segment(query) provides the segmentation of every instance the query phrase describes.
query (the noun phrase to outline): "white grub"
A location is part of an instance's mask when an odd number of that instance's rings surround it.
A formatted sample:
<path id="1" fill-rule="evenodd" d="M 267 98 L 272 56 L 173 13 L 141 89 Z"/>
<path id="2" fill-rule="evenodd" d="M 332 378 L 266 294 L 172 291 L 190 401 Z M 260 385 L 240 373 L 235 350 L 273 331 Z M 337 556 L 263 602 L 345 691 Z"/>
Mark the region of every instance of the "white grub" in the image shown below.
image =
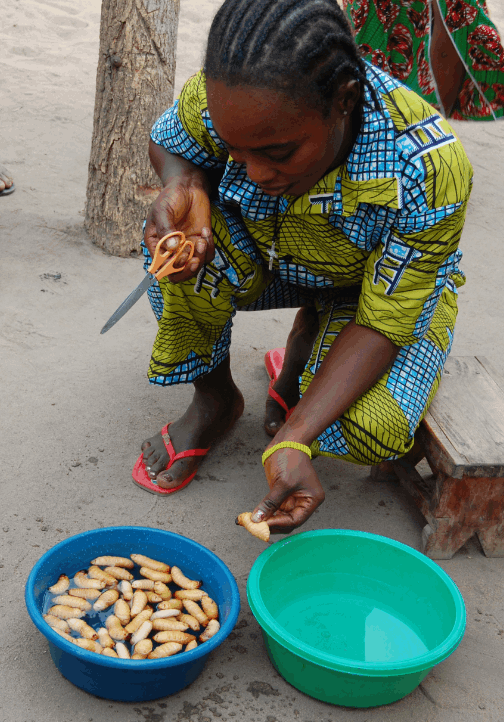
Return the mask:
<path id="1" fill-rule="evenodd" d="M 200 624 L 197 619 L 193 616 L 189 614 L 180 614 L 179 621 L 183 622 L 183 623 L 188 625 L 193 631 L 200 631 Z"/>
<path id="2" fill-rule="evenodd" d="M 183 646 L 180 644 L 169 642 L 159 646 L 155 649 L 148 655 L 148 659 L 156 659 L 168 657 L 173 655 L 177 653 L 182 650 Z"/>
<path id="3" fill-rule="evenodd" d="M 75 640 L 72 636 L 65 632 L 59 629 L 55 628 L 53 628 L 56 633 L 67 641 L 73 644 Z"/>
<path id="4" fill-rule="evenodd" d="M 187 600 L 183 600 L 183 604 L 185 608 L 189 614 L 196 618 L 201 625 L 206 627 L 209 622 L 209 618 L 207 616 L 195 601 L 185 599 Z"/>
<path id="5" fill-rule="evenodd" d="M 97 599 L 101 595 L 101 590 L 97 589 L 87 588 L 73 588 L 68 590 L 68 595 L 93 601 Z"/>
<path id="6" fill-rule="evenodd" d="M 156 633 L 153 638 L 155 642 L 159 643 L 174 642 L 181 644 L 187 644 L 195 640 L 194 635 L 189 634 L 185 632 L 172 630 L 170 631 L 161 631 Z"/>
<path id="7" fill-rule="evenodd" d="M 218 619 L 219 613 L 218 606 L 215 601 L 206 595 L 201 600 L 201 605 L 205 614 L 206 614 L 209 619 Z"/>
<path id="8" fill-rule="evenodd" d="M 98 599 L 94 603 L 92 608 L 96 611 L 103 611 L 114 604 L 118 600 L 119 596 L 119 592 L 115 589 L 109 589 L 102 593 Z"/>
<path id="9" fill-rule="evenodd" d="M 153 613 L 150 619 L 152 621 L 156 619 L 160 619 L 173 617 L 177 617 L 181 614 L 180 610 L 176 609 L 167 609 L 163 610 L 159 610 Z"/>
<path id="10" fill-rule="evenodd" d="M 129 601 L 133 598 L 133 590 L 132 586 L 130 582 L 126 580 L 123 580 L 119 582 L 118 588 L 124 599 L 124 600 Z"/>
<path id="11" fill-rule="evenodd" d="M 78 618 L 84 616 L 85 612 L 84 610 L 76 609 L 75 607 L 71 607 L 67 605 L 55 605 L 49 609 L 47 613 L 60 619 L 67 620 L 71 618 Z"/>
<path id="12" fill-rule="evenodd" d="M 125 580 L 130 581 L 134 579 L 133 575 L 127 570 L 121 567 L 108 566 L 104 568 L 104 572 L 112 576 L 117 580 Z"/>
<path id="13" fill-rule="evenodd" d="M 106 618 L 105 622 L 106 628 L 111 638 L 116 641 L 123 641 L 129 637 L 129 631 L 122 627 L 118 618 L 114 615 L 111 615 Z"/>
<path id="14" fill-rule="evenodd" d="M 47 613 L 44 617 L 45 621 L 54 629 L 69 634 L 70 628 L 68 624 L 65 620 L 61 619 Z"/>
<path id="15" fill-rule="evenodd" d="M 181 611 L 183 609 L 183 605 L 182 600 L 174 599 L 169 599 L 171 600 L 166 600 L 158 604 L 157 610 L 173 609 L 177 609 Z"/>
<path id="16" fill-rule="evenodd" d="M 145 621 L 139 628 L 132 636 L 130 641 L 132 645 L 136 645 L 139 642 L 147 638 L 152 630 L 152 621 Z"/>
<path id="17" fill-rule="evenodd" d="M 106 628 L 102 627 L 97 630 L 98 640 L 101 645 L 104 649 L 109 648 L 114 648 L 115 644 L 114 640 L 110 636 Z"/>
<path id="18" fill-rule="evenodd" d="M 189 627 L 188 625 L 175 619 L 157 619 L 152 622 L 152 626 L 155 631 L 186 631 Z"/>
<path id="19" fill-rule="evenodd" d="M 125 629 L 129 634 L 136 632 L 138 628 L 142 625 L 142 623 L 150 618 L 152 614 L 152 607 L 147 607 L 139 613 L 130 623 L 126 625 Z"/>
<path id="20" fill-rule="evenodd" d="M 160 581 L 166 584 L 172 581 L 172 577 L 171 573 L 154 570 L 147 567 L 140 567 L 140 574 L 146 578 L 155 582 Z"/>
<path id="21" fill-rule="evenodd" d="M 198 645 L 196 640 L 193 640 L 188 643 L 185 649 L 185 651 L 191 651 L 191 650 L 196 648 Z"/>
<path id="22" fill-rule="evenodd" d="M 99 654 L 103 651 L 101 645 L 97 642 L 89 639 L 79 638 L 74 638 L 73 643 L 83 649 Z"/>
<path id="23" fill-rule="evenodd" d="M 252 512 L 246 512 L 239 515 L 236 520 L 237 524 L 244 527 L 249 533 L 265 542 L 269 541 L 270 537 L 270 529 L 267 521 L 256 522 L 252 522 Z"/>
<path id="24" fill-rule="evenodd" d="M 64 574 L 61 574 L 56 584 L 49 587 L 49 591 L 53 594 L 62 594 L 67 591 L 70 583 L 68 576 Z"/>
<path id="25" fill-rule="evenodd" d="M 149 603 L 156 604 L 162 601 L 162 597 L 158 595 L 151 591 L 146 591 L 147 598 Z"/>
<path id="26" fill-rule="evenodd" d="M 125 644 L 121 642 L 118 642 L 115 647 L 118 657 L 122 659 L 131 659 L 130 654 Z"/>
<path id="27" fill-rule="evenodd" d="M 158 581 L 154 582 L 154 587 L 153 591 L 157 594 L 164 600 L 168 600 L 172 598 L 172 593 L 169 587 L 165 583 Z"/>
<path id="28" fill-rule="evenodd" d="M 131 616 L 133 617 L 137 615 L 144 609 L 148 602 L 147 596 L 143 590 L 136 590 L 133 595 L 131 602 Z"/>
<path id="29" fill-rule="evenodd" d="M 53 603 L 64 605 L 86 611 L 91 611 L 92 605 L 85 599 L 69 595 L 59 595 L 53 599 Z"/>
<path id="30" fill-rule="evenodd" d="M 189 599 L 193 601 L 200 601 L 207 594 L 203 590 L 197 589 L 184 589 L 175 591 L 175 598 L 183 600 L 185 599 Z"/>
<path id="31" fill-rule="evenodd" d="M 129 623 L 131 619 L 131 611 L 128 603 L 123 599 L 119 599 L 115 602 L 114 611 L 115 615 L 120 621 L 123 626 Z"/>
<path id="32" fill-rule="evenodd" d="M 106 586 L 104 582 L 98 579 L 92 579 L 87 576 L 86 570 L 81 570 L 74 575 L 74 581 L 77 587 L 82 588 L 89 588 L 101 590 Z"/>
<path id="33" fill-rule="evenodd" d="M 179 568 L 174 565 L 171 570 L 172 579 L 178 586 L 184 589 L 197 589 L 203 585 L 201 581 L 192 580 L 185 576 Z"/>
<path id="34" fill-rule="evenodd" d="M 131 554 L 131 559 L 137 564 L 142 567 L 147 567 L 156 571 L 166 572 L 170 572 L 170 566 L 166 563 L 155 560 L 140 554 Z"/>
<path id="35" fill-rule="evenodd" d="M 135 591 L 135 589 L 148 590 L 154 590 L 155 581 L 148 579 L 144 579 L 142 580 L 136 580 L 132 582 L 132 587 Z"/>
<path id="36" fill-rule="evenodd" d="M 105 583 L 105 586 L 113 587 L 117 585 L 117 579 L 103 570 L 97 566 L 91 566 L 88 571 L 88 576 L 93 579 L 96 579 Z"/>
<path id="37" fill-rule="evenodd" d="M 101 556 L 91 561 L 91 565 L 102 566 L 108 566 L 121 567 L 125 568 L 130 569 L 134 567 L 134 562 L 128 558 L 116 556 Z"/>
<path id="38" fill-rule="evenodd" d="M 206 641 L 215 635 L 219 631 L 220 627 L 219 622 L 215 619 L 211 619 L 208 624 L 206 630 L 201 634 L 199 638 L 200 642 Z"/>
<path id="39" fill-rule="evenodd" d="M 93 640 L 98 640 L 98 636 L 97 632 L 82 619 L 74 618 L 68 619 L 68 624 L 71 629 L 79 633 L 82 638 Z"/>
<path id="40" fill-rule="evenodd" d="M 141 659 L 145 659 L 149 653 L 153 650 L 153 643 L 151 639 L 143 639 L 136 644 L 133 650 L 134 654 L 133 654 L 132 658 Z"/>
<path id="41" fill-rule="evenodd" d="M 117 653 L 114 649 L 107 647 L 102 650 L 102 656 L 105 656 L 114 658 L 118 658 L 118 654 Z"/>

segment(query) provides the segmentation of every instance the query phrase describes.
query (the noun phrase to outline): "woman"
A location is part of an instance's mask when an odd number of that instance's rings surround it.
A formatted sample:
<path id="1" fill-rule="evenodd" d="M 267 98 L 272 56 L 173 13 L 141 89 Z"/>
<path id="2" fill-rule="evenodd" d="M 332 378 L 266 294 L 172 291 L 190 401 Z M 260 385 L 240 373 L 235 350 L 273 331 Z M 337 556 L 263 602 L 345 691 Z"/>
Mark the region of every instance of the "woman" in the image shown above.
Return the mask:
<path id="1" fill-rule="evenodd" d="M 485 0 L 342 0 L 353 26 L 356 40 L 365 58 L 405 84 L 434 106 L 441 108 L 446 117 L 462 120 L 495 120 L 504 116 L 504 51 L 497 29 L 491 21 Z"/>
<path id="2" fill-rule="evenodd" d="M 154 124 L 150 149 L 151 160 L 164 186 L 148 217 L 144 235 L 148 263 L 158 240 L 170 231 L 181 230 L 196 243 L 196 254 L 184 270 L 165 279 L 151 299 L 160 324 L 148 373 L 152 384 L 194 383 L 194 399 L 184 415 L 142 445 L 143 455 L 136 464 L 133 478 L 147 490 L 166 494 L 186 486 L 214 441 L 230 428 L 243 411 L 243 399 L 230 374 L 229 351 L 232 318 L 237 310 L 300 307 L 287 343 L 284 367 L 274 389 L 293 410 L 286 422 L 276 402 L 267 405 L 266 429 L 274 434 L 265 468 L 271 491 L 255 510 L 255 519 L 266 518 L 273 532 L 286 532 L 303 523 L 325 497 L 309 452 L 367 465 L 406 454 L 414 443 L 414 433 L 436 389 L 451 345 L 456 312 L 456 286 L 463 284 L 457 248 L 471 185 L 471 168 L 460 143 L 437 112 L 404 86 L 361 60 L 344 14 L 333 0 L 226 0 L 212 23 L 203 71 L 187 82 L 177 103 Z"/>

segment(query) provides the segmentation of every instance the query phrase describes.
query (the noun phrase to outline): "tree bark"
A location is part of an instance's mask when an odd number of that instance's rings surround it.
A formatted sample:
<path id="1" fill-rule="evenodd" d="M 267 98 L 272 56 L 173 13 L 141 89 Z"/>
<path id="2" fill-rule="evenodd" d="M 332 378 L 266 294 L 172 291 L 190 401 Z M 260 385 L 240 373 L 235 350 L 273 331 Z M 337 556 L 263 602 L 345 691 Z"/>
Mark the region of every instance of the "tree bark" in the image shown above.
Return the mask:
<path id="1" fill-rule="evenodd" d="M 152 169 L 148 157 L 148 143 L 151 126 L 160 114 L 172 104 L 175 69 L 175 58 L 179 5 L 179 0 L 102 0 L 99 58 L 97 76 L 93 134 L 88 177 L 85 227 L 96 244 L 112 254 L 122 256 L 134 255 L 140 251 L 142 221 L 152 201 L 160 190 L 159 181 Z"/>

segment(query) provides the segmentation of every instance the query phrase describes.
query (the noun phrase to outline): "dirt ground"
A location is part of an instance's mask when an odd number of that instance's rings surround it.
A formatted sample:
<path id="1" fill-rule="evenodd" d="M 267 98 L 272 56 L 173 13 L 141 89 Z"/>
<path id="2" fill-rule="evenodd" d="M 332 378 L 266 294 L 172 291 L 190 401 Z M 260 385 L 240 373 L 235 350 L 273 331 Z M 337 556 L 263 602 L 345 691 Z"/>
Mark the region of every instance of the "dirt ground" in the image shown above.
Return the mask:
<path id="1" fill-rule="evenodd" d="M 0 348 L 2 379 L 0 448 L 3 468 L 0 531 L 1 722 L 224 722 L 241 719 L 251 722 L 491 722 L 504 722 L 504 559 L 486 559 L 473 539 L 452 560 L 440 563 L 460 587 L 468 609 L 467 633 L 456 653 L 433 670 L 415 692 L 397 704 L 370 710 L 339 708 L 316 701 L 289 686 L 271 667 L 244 592 L 249 569 L 264 546 L 234 525 L 236 514 L 252 507 L 264 494 L 265 482 L 259 456 L 267 440 L 261 425 L 267 382 L 262 360 L 266 349 L 285 343 L 293 313 L 272 311 L 236 316 L 231 364 L 246 401 L 246 412 L 232 433 L 215 449 L 190 487 L 168 500 L 151 496 L 132 484 L 130 474 L 141 441 L 177 415 L 190 399 L 190 387 L 165 389 L 149 386 L 145 375 L 156 326 L 146 299 L 136 305 L 112 331 L 100 337 L 102 323 L 143 277 L 140 260 L 108 257 L 90 243 L 83 230 L 83 211 L 92 125 L 100 0 L 13 0 L 0 10 L 0 160 L 14 173 L 17 192 L 0 199 L 0 233 L 2 257 Z M 23 586 L 34 563 L 47 549 L 66 537 L 88 529 L 125 524 L 155 526 L 187 535 L 218 553 L 236 576 L 242 596 L 241 625 L 215 653 L 194 685 L 172 697 L 145 704 L 108 703 L 80 691 L 60 676 L 50 659 L 46 641 L 31 623 L 23 603 Z M 485 355 L 504 374 L 504 299 L 496 290 L 502 287 L 503 250 L 502 171 L 504 164 L 504 124 L 500 123 L 456 123 L 475 170 L 475 184 L 462 243 L 467 283 L 460 295 L 460 313 L 453 355 Z M 419 548 L 423 519 L 404 492 L 394 484 L 372 484 L 367 469 L 321 459 L 316 461 L 328 498 L 304 528 L 340 527 L 379 533 Z M 177 90 L 199 64 L 207 27 L 219 3 L 215 0 L 182 0 L 178 46 Z M 499 0 L 488 0 L 496 21 L 504 31 L 504 10 Z"/>

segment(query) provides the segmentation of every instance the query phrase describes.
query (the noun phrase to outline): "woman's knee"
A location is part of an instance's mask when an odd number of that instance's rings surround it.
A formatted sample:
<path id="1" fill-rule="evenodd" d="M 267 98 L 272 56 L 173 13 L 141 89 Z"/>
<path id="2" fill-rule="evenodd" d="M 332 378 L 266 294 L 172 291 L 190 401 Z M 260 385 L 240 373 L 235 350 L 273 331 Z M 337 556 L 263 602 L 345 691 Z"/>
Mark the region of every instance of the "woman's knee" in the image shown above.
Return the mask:
<path id="1" fill-rule="evenodd" d="M 358 463 L 374 466 L 386 461 L 402 456 L 409 451 L 414 442 L 414 432 L 402 410 L 392 398 L 382 399 L 377 403 L 377 399 L 367 399 L 365 394 L 344 414 L 341 420 L 342 431 L 351 457 Z"/>

